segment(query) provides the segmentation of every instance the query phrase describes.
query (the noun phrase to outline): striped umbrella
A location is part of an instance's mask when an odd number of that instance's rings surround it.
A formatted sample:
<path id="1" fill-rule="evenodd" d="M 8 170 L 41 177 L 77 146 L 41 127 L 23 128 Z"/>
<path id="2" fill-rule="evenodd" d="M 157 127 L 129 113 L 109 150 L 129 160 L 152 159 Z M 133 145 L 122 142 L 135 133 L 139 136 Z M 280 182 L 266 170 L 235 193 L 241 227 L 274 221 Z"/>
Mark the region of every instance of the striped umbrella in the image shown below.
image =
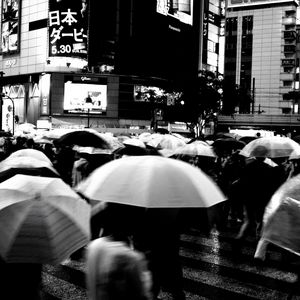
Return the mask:
<path id="1" fill-rule="evenodd" d="M 90 205 L 86 203 L 83 199 L 59 178 L 40 177 L 18 174 L 1 183 L 0 185 L 0 255 L 6 261 L 12 263 L 24 263 L 57 264 L 67 258 L 75 251 L 88 244 L 90 237 Z"/>

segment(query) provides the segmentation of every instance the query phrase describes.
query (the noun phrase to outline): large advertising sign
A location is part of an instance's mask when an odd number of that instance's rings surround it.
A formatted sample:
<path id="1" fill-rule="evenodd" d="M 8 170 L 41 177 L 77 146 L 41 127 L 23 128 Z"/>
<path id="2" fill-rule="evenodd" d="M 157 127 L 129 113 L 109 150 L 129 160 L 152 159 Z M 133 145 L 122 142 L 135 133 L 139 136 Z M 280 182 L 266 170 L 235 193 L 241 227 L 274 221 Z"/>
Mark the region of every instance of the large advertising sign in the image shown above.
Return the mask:
<path id="1" fill-rule="evenodd" d="M 100 84 L 82 83 L 78 83 L 70 81 L 65 82 L 64 97 L 64 113 L 80 113 L 103 114 L 106 112 L 107 106 L 107 85 Z"/>
<path id="2" fill-rule="evenodd" d="M 294 2 L 298 4 L 299 4 L 299 1 L 297 0 L 228 0 L 227 5 L 228 8 L 234 7 L 247 6 L 252 5 L 250 6 L 257 5 L 261 5 L 279 3 L 283 3 Z"/>
<path id="3" fill-rule="evenodd" d="M 88 20 L 88 0 L 49 0 L 49 56 L 54 56 L 75 57 L 87 59 L 87 42 Z"/>
<path id="4" fill-rule="evenodd" d="M 19 50 L 19 40 L 20 6 L 20 0 L 2 0 L 1 13 L 1 51 L 4 55 L 5 53 L 18 52 Z"/>
<path id="5" fill-rule="evenodd" d="M 163 14 L 164 15 L 173 17 L 184 23 L 192 25 L 193 21 L 193 0 L 157 0 L 157 4 L 156 9 L 157 13 Z"/>

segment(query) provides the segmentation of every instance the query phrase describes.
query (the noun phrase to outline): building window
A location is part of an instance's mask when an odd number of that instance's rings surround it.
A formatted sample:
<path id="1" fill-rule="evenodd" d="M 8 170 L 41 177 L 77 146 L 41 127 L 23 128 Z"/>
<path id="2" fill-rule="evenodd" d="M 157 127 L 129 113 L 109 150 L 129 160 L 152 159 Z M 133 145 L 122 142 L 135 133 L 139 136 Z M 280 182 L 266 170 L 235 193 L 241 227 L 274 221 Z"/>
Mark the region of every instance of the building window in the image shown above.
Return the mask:
<path id="1" fill-rule="evenodd" d="M 283 86 L 286 87 L 292 87 L 293 81 L 283 81 Z"/>
<path id="2" fill-rule="evenodd" d="M 292 110 L 291 108 L 282 108 L 282 114 L 289 114 L 293 111 Z"/>

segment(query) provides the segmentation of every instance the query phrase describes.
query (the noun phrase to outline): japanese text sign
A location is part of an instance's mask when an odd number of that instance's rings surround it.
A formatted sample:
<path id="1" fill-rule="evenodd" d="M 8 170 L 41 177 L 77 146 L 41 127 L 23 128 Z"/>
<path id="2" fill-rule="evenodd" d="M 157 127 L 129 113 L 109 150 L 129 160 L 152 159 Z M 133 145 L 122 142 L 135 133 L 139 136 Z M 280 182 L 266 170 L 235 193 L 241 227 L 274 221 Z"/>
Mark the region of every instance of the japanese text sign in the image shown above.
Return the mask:
<path id="1" fill-rule="evenodd" d="M 49 56 L 58 56 L 77 57 L 85 59 L 87 58 L 87 42 L 88 20 L 88 0 L 49 0 Z"/>

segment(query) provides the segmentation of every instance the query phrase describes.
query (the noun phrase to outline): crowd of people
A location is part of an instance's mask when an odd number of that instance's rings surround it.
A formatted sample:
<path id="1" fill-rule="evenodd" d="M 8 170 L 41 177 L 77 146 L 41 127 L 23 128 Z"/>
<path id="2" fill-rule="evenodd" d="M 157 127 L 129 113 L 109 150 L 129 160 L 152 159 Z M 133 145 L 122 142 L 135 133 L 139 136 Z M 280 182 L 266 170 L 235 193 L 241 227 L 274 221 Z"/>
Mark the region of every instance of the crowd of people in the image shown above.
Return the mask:
<path id="1" fill-rule="evenodd" d="M 179 234 L 189 226 L 196 226 L 208 234 L 212 227 L 222 230 L 232 221 L 239 225 L 239 230 L 232 246 L 232 253 L 236 255 L 240 253 L 243 241 L 253 229 L 258 241 L 262 227 L 264 210 L 270 199 L 279 186 L 290 178 L 300 173 L 299 160 L 290 160 L 286 158 L 275 159 L 271 162 L 263 156 L 263 152 L 267 150 L 262 146 L 257 148 L 251 157 L 247 158 L 239 154 L 240 150 L 235 148 L 215 149 L 216 157 L 193 157 L 185 155 L 175 155 L 170 158 L 183 160 L 199 168 L 214 180 L 226 196 L 228 200 L 211 208 L 183 209 L 147 209 L 118 204 L 106 203 L 101 210 L 91 218 L 91 231 L 92 241 L 88 247 L 77 251 L 71 255 L 71 259 L 80 259 L 85 257 L 87 261 L 87 283 L 89 298 L 95 300 L 122 299 L 143 300 L 158 299 L 161 290 L 168 290 L 172 295 L 174 300 L 184 300 L 183 277 L 179 254 Z M 42 151 L 50 160 L 62 179 L 73 188 L 94 170 L 102 165 L 119 157 L 113 153 L 91 154 L 74 150 L 72 146 L 60 145 L 54 141 L 42 144 L 35 143 L 32 138 L 20 137 L 15 138 L 1 137 L 0 142 L 1 161 L 17 150 L 30 148 Z M 264 261 L 265 257 L 264 251 L 258 251 L 255 257 Z M 31 299 L 39 299 L 39 295 L 35 297 L 31 295 Z M 41 275 L 41 268 L 36 271 Z M 139 155 L 148 154 L 142 151 Z M 157 151 L 154 155 L 161 155 Z"/>

